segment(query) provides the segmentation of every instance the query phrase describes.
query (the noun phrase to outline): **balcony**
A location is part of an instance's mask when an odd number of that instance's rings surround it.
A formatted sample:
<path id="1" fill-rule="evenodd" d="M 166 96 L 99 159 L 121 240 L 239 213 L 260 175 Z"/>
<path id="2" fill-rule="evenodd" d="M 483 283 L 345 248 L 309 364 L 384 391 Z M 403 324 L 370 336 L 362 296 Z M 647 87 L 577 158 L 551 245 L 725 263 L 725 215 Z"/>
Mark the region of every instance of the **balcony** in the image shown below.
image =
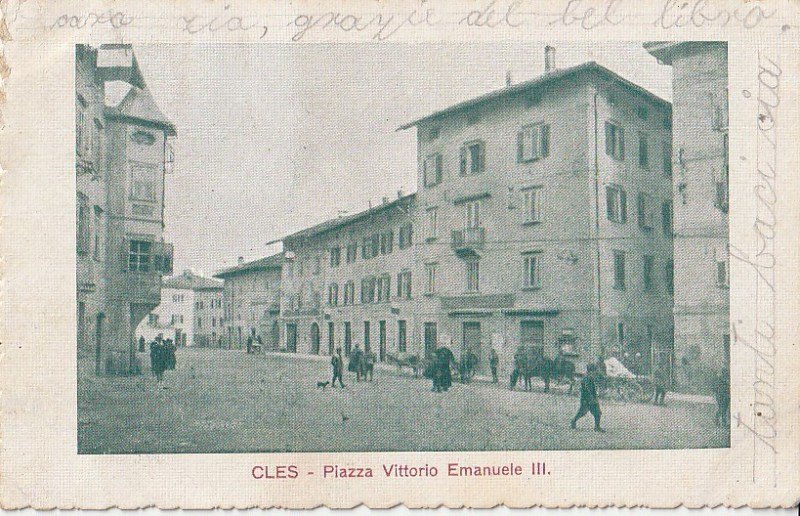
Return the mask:
<path id="1" fill-rule="evenodd" d="M 477 250 L 483 249 L 485 241 L 485 228 L 478 227 L 470 228 L 457 230 L 453 230 L 451 236 L 451 245 L 453 250 L 460 255 L 472 255 Z"/>

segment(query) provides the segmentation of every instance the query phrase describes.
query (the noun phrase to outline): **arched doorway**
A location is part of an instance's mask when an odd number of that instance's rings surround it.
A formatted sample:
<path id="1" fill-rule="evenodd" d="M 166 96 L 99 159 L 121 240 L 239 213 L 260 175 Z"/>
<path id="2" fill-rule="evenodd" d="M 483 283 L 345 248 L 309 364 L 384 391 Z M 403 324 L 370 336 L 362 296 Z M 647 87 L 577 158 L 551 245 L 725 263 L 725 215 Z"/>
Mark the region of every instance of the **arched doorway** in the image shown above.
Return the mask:
<path id="1" fill-rule="evenodd" d="M 319 326 L 315 321 L 311 326 L 311 354 L 319 354 L 320 346 L 320 331 Z"/>

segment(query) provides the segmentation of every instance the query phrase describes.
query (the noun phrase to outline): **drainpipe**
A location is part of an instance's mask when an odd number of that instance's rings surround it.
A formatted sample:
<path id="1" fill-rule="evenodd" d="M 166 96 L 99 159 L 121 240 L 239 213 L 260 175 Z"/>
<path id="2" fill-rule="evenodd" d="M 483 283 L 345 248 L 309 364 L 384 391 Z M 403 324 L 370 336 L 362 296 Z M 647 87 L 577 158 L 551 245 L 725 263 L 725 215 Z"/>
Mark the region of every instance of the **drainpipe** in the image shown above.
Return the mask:
<path id="1" fill-rule="evenodd" d="M 600 354 L 604 354 L 604 348 L 602 340 L 601 305 L 601 274 L 600 251 L 600 204 L 599 195 L 600 189 L 599 180 L 598 149 L 599 145 L 598 132 L 598 114 L 597 103 L 598 95 L 596 89 L 593 98 L 594 132 L 594 153 L 595 197 L 595 242 L 597 289 L 596 293 L 597 311 L 597 331 L 598 343 L 600 347 Z"/>

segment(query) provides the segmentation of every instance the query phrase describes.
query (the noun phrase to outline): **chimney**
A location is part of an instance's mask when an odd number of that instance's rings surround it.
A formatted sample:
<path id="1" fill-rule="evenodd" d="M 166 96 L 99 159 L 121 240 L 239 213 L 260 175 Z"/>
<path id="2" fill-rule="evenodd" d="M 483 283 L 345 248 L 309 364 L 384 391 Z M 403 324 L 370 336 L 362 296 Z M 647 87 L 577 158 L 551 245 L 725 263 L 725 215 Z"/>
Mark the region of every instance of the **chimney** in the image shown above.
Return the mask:
<path id="1" fill-rule="evenodd" d="M 555 71 L 556 67 L 555 60 L 555 47 L 548 45 L 544 48 L 545 68 L 545 73 L 549 73 Z"/>
<path id="2" fill-rule="evenodd" d="M 506 71 L 505 81 L 506 87 L 510 87 L 512 84 L 512 80 L 511 71 L 509 70 Z"/>
<path id="3" fill-rule="evenodd" d="M 404 193 L 402 189 L 398 189 L 400 190 L 397 190 L 397 195 L 398 199 L 403 197 Z"/>
<path id="4" fill-rule="evenodd" d="M 382 196 L 382 204 L 387 204 L 389 202 L 389 198 L 388 196 L 384 196 L 383 198 Z"/>
<path id="5" fill-rule="evenodd" d="M 244 258 L 241 256 L 239 256 L 238 259 L 238 264 L 241 265 L 244 263 Z"/>

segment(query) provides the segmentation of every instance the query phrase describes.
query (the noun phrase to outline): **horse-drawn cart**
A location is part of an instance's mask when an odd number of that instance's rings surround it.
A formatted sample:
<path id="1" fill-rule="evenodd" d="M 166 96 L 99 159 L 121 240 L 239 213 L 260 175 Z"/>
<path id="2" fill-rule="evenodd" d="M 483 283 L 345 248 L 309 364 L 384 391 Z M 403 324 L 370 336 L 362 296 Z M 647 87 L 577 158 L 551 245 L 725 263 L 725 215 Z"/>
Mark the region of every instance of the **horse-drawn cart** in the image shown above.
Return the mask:
<path id="1" fill-rule="evenodd" d="M 600 374 L 597 381 L 598 393 L 600 397 L 625 402 L 647 402 L 653 399 L 655 391 L 655 384 L 650 376 L 636 375 L 629 370 L 617 359 L 612 357 L 605 360 L 605 374 Z"/>

